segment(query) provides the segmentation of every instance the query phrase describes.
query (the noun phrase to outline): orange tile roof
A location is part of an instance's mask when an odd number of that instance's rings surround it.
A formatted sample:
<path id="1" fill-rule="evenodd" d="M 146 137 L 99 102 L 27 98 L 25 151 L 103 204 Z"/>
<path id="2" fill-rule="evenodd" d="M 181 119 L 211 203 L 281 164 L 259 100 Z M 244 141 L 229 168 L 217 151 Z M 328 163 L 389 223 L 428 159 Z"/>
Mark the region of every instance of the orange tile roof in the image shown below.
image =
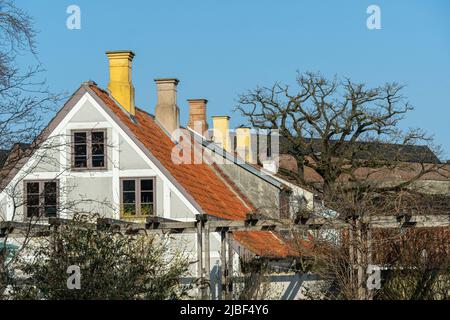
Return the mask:
<path id="1" fill-rule="evenodd" d="M 271 231 L 256 231 L 237 231 L 233 232 L 233 238 L 240 244 L 256 255 L 262 257 L 282 258 L 299 256 L 302 255 L 302 248 L 297 247 L 294 243 Z M 301 242 L 300 246 L 305 247 L 309 247 L 311 243 L 305 240 Z"/>
<path id="2" fill-rule="evenodd" d="M 247 200 L 245 201 L 238 197 L 238 193 L 231 190 L 232 186 L 228 185 L 214 173 L 213 169 L 204 163 L 198 164 L 175 164 L 172 160 L 172 151 L 175 145 L 168 135 L 155 122 L 152 116 L 136 107 L 135 123 L 129 117 L 116 103 L 107 92 L 92 84 L 90 87 L 95 93 L 133 133 L 138 140 L 147 148 L 170 173 L 177 181 L 193 198 L 204 211 L 206 213 L 220 218 L 232 220 L 245 220 L 247 214 L 253 210 L 253 206 L 246 206 Z"/>

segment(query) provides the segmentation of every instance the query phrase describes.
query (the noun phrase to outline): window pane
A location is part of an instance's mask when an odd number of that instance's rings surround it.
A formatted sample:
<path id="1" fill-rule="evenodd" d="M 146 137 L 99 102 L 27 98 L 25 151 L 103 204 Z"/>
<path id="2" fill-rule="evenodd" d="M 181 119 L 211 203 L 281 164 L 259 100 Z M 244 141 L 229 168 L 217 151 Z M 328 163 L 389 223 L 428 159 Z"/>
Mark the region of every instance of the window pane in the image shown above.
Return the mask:
<path id="1" fill-rule="evenodd" d="M 124 192 L 123 195 L 123 203 L 135 203 L 135 192 Z"/>
<path id="2" fill-rule="evenodd" d="M 104 145 L 102 144 L 93 144 L 92 147 L 92 154 L 95 155 L 104 155 Z"/>
<path id="3" fill-rule="evenodd" d="M 74 143 L 86 143 L 86 132 L 75 132 L 74 135 Z"/>
<path id="4" fill-rule="evenodd" d="M 56 217 L 57 209 L 57 207 L 55 206 L 45 206 L 44 209 L 45 216 L 50 217 Z"/>
<path id="5" fill-rule="evenodd" d="M 56 205 L 57 201 L 56 193 L 46 193 L 44 196 L 44 205 Z"/>
<path id="6" fill-rule="evenodd" d="M 153 179 L 144 179 L 146 180 L 141 180 L 141 190 L 150 191 L 148 190 L 153 190 Z"/>
<path id="7" fill-rule="evenodd" d="M 77 157 L 76 155 L 75 160 L 74 166 L 77 167 L 87 167 L 87 161 L 85 156 Z"/>
<path id="8" fill-rule="evenodd" d="M 123 191 L 134 191 L 135 189 L 135 180 L 123 180 Z"/>
<path id="9" fill-rule="evenodd" d="M 27 206 L 27 217 L 30 217 L 39 216 L 39 207 L 33 206 Z"/>
<path id="10" fill-rule="evenodd" d="M 96 156 L 92 156 L 92 166 L 95 167 L 104 167 L 105 165 L 104 158 L 103 154 L 102 156 L 94 155 Z"/>
<path id="11" fill-rule="evenodd" d="M 27 197 L 27 205 L 30 206 L 38 206 L 39 204 L 39 195 L 37 194 L 28 194 Z"/>
<path id="12" fill-rule="evenodd" d="M 123 207 L 123 215 L 135 215 L 136 213 L 136 206 L 133 204 L 124 204 Z"/>
<path id="13" fill-rule="evenodd" d="M 104 132 L 92 132 L 92 141 L 93 145 L 95 143 L 104 143 Z"/>
<path id="14" fill-rule="evenodd" d="M 144 203 L 152 203 L 153 201 L 153 192 L 141 192 L 141 202 Z"/>
<path id="15" fill-rule="evenodd" d="M 55 193 L 55 195 L 57 190 L 57 186 L 56 182 L 45 182 L 44 185 L 44 192 L 47 193 Z"/>
<path id="16" fill-rule="evenodd" d="M 87 155 L 87 151 L 86 144 L 78 144 L 74 146 L 75 157 L 76 156 L 85 156 Z"/>
<path id="17" fill-rule="evenodd" d="M 141 213 L 139 214 L 144 215 L 153 215 L 153 205 L 151 204 L 141 204 Z"/>
<path id="18" fill-rule="evenodd" d="M 27 184 L 27 193 L 32 193 L 39 194 L 39 183 L 37 182 L 30 182 L 28 183 Z"/>

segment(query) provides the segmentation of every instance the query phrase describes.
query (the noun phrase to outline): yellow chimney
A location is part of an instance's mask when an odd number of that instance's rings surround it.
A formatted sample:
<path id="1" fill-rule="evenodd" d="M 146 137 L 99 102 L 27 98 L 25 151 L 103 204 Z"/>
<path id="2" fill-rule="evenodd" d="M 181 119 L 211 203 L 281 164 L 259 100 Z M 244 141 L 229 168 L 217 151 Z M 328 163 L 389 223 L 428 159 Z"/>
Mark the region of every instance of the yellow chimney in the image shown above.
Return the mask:
<path id="1" fill-rule="evenodd" d="M 132 61 L 135 54 L 131 51 L 108 51 L 106 54 L 109 60 L 109 64 L 110 78 L 108 88 L 115 100 L 132 115 L 135 115 L 135 92 L 132 83 Z"/>
<path id="2" fill-rule="evenodd" d="M 213 131 L 214 129 L 213 136 L 214 142 L 219 145 L 224 149 L 229 152 L 230 152 L 230 148 L 231 144 L 230 145 L 229 126 L 229 121 L 230 117 L 228 116 L 214 116 L 212 117 L 213 121 Z"/>
<path id="3" fill-rule="evenodd" d="M 247 162 L 252 163 L 254 163 L 254 159 L 252 151 L 254 150 L 252 148 L 251 129 L 247 127 L 241 127 L 236 129 L 236 150 L 239 156 Z"/>

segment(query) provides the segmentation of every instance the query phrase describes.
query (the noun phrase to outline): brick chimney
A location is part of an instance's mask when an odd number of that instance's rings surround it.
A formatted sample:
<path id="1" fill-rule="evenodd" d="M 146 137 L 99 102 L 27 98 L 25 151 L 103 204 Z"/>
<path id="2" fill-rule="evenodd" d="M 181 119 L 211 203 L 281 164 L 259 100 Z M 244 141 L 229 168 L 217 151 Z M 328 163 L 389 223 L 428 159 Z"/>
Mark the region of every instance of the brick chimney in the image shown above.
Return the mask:
<path id="1" fill-rule="evenodd" d="M 107 51 L 106 54 L 109 60 L 109 81 L 108 88 L 113 98 L 130 114 L 134 116 L 135 114 L 135 90 L 132 84 L 132 61 L 135 55 L 132 51 Z"/>
<path id="2" fill-rule="evenodd" d="M 206 107 L 208 100 L 204 99 L 188 99 L 189 107 L 189 118 L 188 127 L 192 129 L 196 132 L 202 136 L 204 136 L 206 130 L 208 130 L 208 125 L 206 121 Z"/>
<path id="3" fill-rule="evenodd" d="M 172 135 L 175 130 L 179 128 L 179 108 L 177 104 L 177 86 L 180 80 L 173 78 L 161 78 L 155 80 L 157 87 L 157 102 L 155 110 L 155 117 L 157 121 L 168 133 Z"/>

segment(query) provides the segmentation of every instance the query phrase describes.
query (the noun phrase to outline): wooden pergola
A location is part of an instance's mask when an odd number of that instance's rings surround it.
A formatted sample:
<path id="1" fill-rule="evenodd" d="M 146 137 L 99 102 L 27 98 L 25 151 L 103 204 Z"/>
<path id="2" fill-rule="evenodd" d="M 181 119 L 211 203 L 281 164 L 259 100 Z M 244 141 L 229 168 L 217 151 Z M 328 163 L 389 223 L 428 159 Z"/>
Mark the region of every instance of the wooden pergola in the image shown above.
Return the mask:
<path id="1" fill-rule="evenodd" d="M 70 219 L 56 218 L 50 218 L 44 223 L 36 223 L 13 221 L 0 221 L 0 238 L 9 237 L 46 237 L 51 235 L 53 230 L 63 225 L 74 224 L 82 228 L 87 228 L 95 230 L 113 230 L 126 235 L 149 234 L 197 234 L 197 268 L 201 286 L 201 299 L 209 299 L 210 265 L 210 232 L 216 232 L 221 234 L 221 287 L 219 299 L 232 299 L 232 284 L 230 280 L 232 273 L 232 252 L 230 236 L 233 231 L 249 231 L 253 230 L 284 231 L 296 229 L 301 230 L 333 230 L 346 228 L 351 231 L 355 223 L 364 224 L 367 230 L 375 228 L 411 228 L 450 227 L 450 214 L 442 215 L 412 215 L 390 216 L 372 216 L 346 219 L 317 217 L 299 220 L 294 223 L 290 220 L 279 220 L 263 218 L 250 214 L 243 221 L 220 220 L 204 215 L 197 215 L 195 221 L 182 222 L 152 217 L 145 223 L 141 223 L 107 218 L 97 218 L 95 223 L 76 222 Z M 362 282 L 363 270 L 358 269 L 358 276 Z M 350 231 L 351 236 L 363 236 L 357 231 L 355 235 Z M 370 248 L 370 232 L 367 236 Z"/>

